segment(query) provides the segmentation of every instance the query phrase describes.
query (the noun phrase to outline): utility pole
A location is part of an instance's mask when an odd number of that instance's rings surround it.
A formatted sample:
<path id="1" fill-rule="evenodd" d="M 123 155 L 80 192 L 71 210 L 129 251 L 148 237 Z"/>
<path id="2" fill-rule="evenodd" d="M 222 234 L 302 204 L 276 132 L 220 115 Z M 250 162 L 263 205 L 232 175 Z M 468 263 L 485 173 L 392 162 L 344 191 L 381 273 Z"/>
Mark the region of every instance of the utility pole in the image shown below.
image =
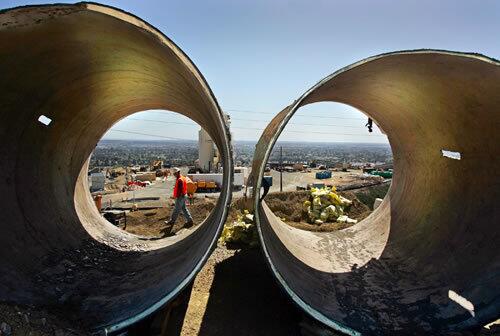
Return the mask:
<path id="1" fill-rule="evenodd" d="M 283 154 L 282 150 L 282 146 L 280 146 L 280 192 L 284 191 L 283 190 L 282 176 L 283 166 L 283 161 L 282 154 Z"/>

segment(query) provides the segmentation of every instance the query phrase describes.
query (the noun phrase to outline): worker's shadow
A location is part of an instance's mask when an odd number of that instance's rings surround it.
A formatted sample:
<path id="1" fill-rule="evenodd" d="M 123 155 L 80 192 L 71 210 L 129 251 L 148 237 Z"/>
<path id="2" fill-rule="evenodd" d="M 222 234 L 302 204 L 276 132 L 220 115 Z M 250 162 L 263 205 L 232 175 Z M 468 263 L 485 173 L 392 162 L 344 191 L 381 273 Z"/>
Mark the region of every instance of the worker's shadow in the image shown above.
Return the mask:
<path id="1" fill-rule="evenodd" d="M 278 285 L 272 275 L 259 248 L 247 248 L 238 252 L 233 256 L 223 261 L 215 267 L 214 279 L 210 290 L 210 294 L 200 330 L 198 335 L 202 336 L 221 335 L 299 335 L 299 323 L 301 315 L 297 308 L 292 303 Z"/>
<path id="2" fill-rule="evenodd" d="M 139 237 L 139 240 L 149 241 L 153 241 L 163 239 L 167 237 L 170 237 L 175 236 L 175 232 L 173 232 L 173 225 L 169 224 L 171 225 L 166 225 L 166 227 L 160 230 L 160 235 L 152 237 Z"/>

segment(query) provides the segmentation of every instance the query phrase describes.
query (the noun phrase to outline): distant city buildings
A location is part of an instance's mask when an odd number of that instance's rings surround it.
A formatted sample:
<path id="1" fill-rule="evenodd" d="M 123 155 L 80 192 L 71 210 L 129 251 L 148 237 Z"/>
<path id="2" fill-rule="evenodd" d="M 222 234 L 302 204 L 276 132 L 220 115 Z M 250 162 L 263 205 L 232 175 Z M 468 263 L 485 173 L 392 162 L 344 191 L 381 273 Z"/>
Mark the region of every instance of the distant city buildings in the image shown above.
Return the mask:
<path id="1" fill-rule="evenodd" d="M 164 167 L 177 166 L 194 166 L 199 159 L 198 146 L 198 141 L 146 141 L 102 140 L 95 149 L 90 160 L 90 170 L 97 173 L 101 167 L 150 166 L 153 161 L 162 161 Z M 348 163 L 351 167 L 362 167 L 369 163 L 375 165 L 388 164 L 393 162 L 391 150 L 389 144 L 339 143 L 320 143 L 286 142 L 277 144 L 268 161 L 275 166 L 280 160 L 278 147 L 283 146 L 283 165 L 292 166 L 299 164 L 315 167 L 319 165 L 324 165 L 329 168 L 338 167 Z M 234 142 L 235 166 L 251 166 L 255 144 L 255 142 Z"/>
<path id="2" fill-rule="evenodd" d="M 141 141 L 111 140 L 102 140 L 97 145 L 90 159 L 90 169 L 97 167 L 140 166 L 150 165 L 154 161 L 163 161 L 165 165 L 174 166 L 181 166 L 194 165 L 194 161 L 198 158 L 198 141 Z"/>
<path id="3" fill-rule="evenodd" d="M 283 146 L 283 165 L 289 166 L 298 163 L 306 164 L 312 167 L 316 167 L 320 165 L 324 165 L 329 168 L 342 168 L 345 163 L 352 167 L 362 167 L 369 163 L 376 164 L 393 163 L 392 152 L 388 144 L 349 143 L 314 143 L 292 142 L 281 143 L 276 145 L 269 159 L 269 163 L 276 163 L 280 162 L 280 154 L 279 147 Z"/>

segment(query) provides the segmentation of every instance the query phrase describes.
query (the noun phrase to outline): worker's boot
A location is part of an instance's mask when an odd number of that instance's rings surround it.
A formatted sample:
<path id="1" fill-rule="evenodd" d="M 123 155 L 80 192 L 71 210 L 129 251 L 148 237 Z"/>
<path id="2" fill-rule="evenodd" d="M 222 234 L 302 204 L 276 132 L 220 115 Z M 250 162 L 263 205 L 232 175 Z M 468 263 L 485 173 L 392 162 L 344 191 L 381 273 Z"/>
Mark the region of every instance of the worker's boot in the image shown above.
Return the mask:
<path id="1" fill-rule="evenodd" d="M 162 237 L 172 236 L 172 231 L 174 223 L 172 220 L 168 220 L 170 221 L 164 221 L 166 227 L 160 230 L 161 234 L 162 232 Z"/>
<path id="2" fill-rule="evenodd" d="M 193 220 L 188 220 L 185 225 L 186 228 L 189 228 L 193 226 L 194 224 Z"/>

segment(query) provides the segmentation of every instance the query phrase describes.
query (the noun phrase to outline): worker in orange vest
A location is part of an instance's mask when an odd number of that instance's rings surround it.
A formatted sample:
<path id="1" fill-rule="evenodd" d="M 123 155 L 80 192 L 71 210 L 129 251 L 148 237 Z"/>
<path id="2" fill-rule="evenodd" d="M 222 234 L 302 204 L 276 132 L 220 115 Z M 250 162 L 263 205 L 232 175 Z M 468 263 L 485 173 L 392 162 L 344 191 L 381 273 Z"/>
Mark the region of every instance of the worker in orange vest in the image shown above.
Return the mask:
<path id="1" fill-rule="evenodd" d="M 172 168 L 173 174 L 176 178 L 173 194 L 173 198 L 175 199 L 175 206 L 169 221 L 164 221 L 168 225 L 173 225 L 176 221 L 179 214 L 182 210 L 183 215 L 187 221 L 185 226 L 190 228 L 193 224 L 193 220 L 191 215 L 189 211 L 186 206 L 187 194 L 187 180 L 185 176 L 182 176 L 179 168 Z"/>

